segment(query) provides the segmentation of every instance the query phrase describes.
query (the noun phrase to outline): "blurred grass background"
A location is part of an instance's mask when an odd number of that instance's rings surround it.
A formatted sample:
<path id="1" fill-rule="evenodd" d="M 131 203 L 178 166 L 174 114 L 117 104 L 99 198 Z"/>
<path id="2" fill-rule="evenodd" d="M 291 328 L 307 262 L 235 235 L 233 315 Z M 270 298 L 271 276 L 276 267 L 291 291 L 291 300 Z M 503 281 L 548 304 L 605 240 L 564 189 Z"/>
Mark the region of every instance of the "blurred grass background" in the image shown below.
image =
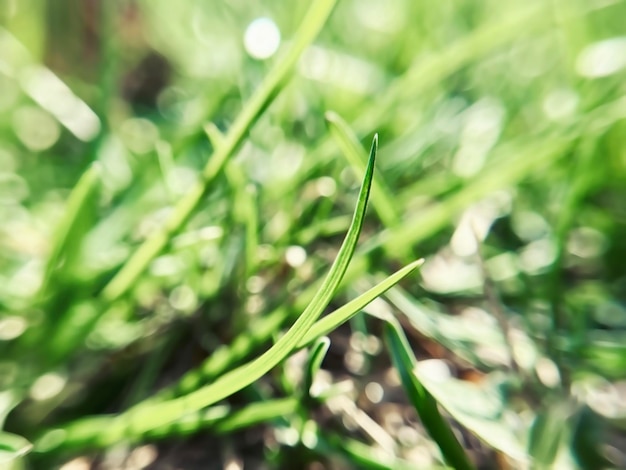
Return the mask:
<path id="1" fill-rule="evenodd" d="M 625 1 L 599 1 L 339 0 L 313 44 L 305 49 L 287 80 L 281 80 L 270 102 L 202 193 L 192 215 L 169 229 L 171 241 L 123 288 L 111 281 L 144 241 L 169 222 L 177 204 L 200 184 L 232 127 L 300 31 L 308 3 L 116 0 L 5 0 L 0 3 L 0 409 L 5 448 L 18 435 L 36 444 L 25 458 L 7 457 L 15 468 L 311 468 L 439 468 L 445 463 L 406 397 L 382 336 L 389 333 L 375 316 L 394 313 L 419 361 L 414 373 L 450 418 L 458 437 L 476 468 L 626 468 L 626 274 L 626 172 Z M 419 277 L 411 276 L 334 332 L 316 380 L 333 391 L 329 399 L 312 400 L 302 388 L 303 355 L 299 353 L 262 380 L 228 399 L 236 411 L 269 400 L 286 399 L 273 415 L 232 427 L 207 420 L 99 446 L 98 440 L 41 442 L 46 432 L 86 416 L 119 413 L 190 376 L 164 394 L 183 395 L 261 353 L 303 309 L 335 256 L 349 222 L 373 133 L 381 137 L 371 204 L 359 248 L 333 306 L 338 307 L 415 258 L 427 258 Z"/>

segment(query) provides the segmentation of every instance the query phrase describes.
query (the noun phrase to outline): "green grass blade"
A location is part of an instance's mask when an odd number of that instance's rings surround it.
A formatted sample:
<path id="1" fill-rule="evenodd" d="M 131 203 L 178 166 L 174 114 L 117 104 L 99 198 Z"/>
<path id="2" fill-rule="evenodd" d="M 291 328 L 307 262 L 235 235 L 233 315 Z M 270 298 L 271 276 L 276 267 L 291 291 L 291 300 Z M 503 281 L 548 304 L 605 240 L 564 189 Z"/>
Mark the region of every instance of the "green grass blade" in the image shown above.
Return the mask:
<path id="1" fill-rule="evenodd" d="M 0 432 L 0 468 L 7 469 L 20 469 L 24 464 L 22 457 L 30 452 L 32 448 L 32 444 L 22 437 L 18 435 L 4 432 Z"/>
<path id="2" fill-rule="evenodd" d="M 227 397 L 258 379 L 284 359 L 297 345 L 311 327 L 332 298 L 344 275 L 356 247 L 357 242 L 363 223 L 373 176 L 377 145 L 377 135 L 372 144 L 369 162 L 359 195 L 352 222 L 344 241 L 328 274 L 314 298 L 298 319 L 285 335 L 277 341 L 273 347 L 257 359 L 235 370 L 224 375 L 214 383 L 177 400 L 173 400 L 160 405 L 158 410 L 159 416 L 158 420 L 166 422 L 195 409 L 200 409 Z M 149 409 L 146 414 L 139 408 L 138 417 L 144 415 L 149 418 L 153 412 Z M 172 418 L 166 418 L 170 413 Z"/>
<path id="3" fill-rule="evenodd" d="M 234 192 L 233 205 L 233 217 L 237 223 L 245 227 L 245 268 L 246 276 L 250 276 L 254 271 L 255 266 L 257 262 L 256 257 L 257 254 L 259 226 L 258 213 L 258 188 L 253 184 L 248 182 L 244 172 L 239 165 L 232 161 L 225 167 L 225 173 Z"/>
<path id="4" fill-rule="evenodd" d="M 178 384 L 159 393 L 154 399 L 161 400 L 171 398 L 188 393 L 227 370 L 252 351 L 254 347 L 268 340 L 274 332 L 278 330 L 285 321 L 288 313 L 282 308 L 257 321 L 248 333 L 239 336 L 228 346 L 216 351 L 199 367 L 187 373 Z M 376 298 L 391 288 L 422 265 L 425 260 L 421 259 L 413 262 L 402 268 L 364 293 L 317 321 L 297 345 L 298 349 L 304 348 L 320 337 L 329 333 L 348 320 Z"/>
<path id="5" fill-rule="evenodd" d="M 158 401 L 172 398 L 189 393 L 236 365 L 251 353 L 257 347 L 268 341 L 277 330 L 278 332 L 288 317 L 288 311 L 284 308 L 279 308 L 268 315 L 251 324 L 250 331 L 236 337 L 230 344 L 222 346 L 215 351 L 197 368 L 186 373 L 177 384 L 160 391 L 153 399 Z"/>
<path id="6" fill-rule="evenodd" d="M 99 164 L 93 164 L 83 174 L 69 196 L 65 213 L 57 228 L 52 245 L 44 270 L 43 281 L 40 291 L 40 296 L 45 298 L 53 277 L 60 275 L 59 270 L 65 268 L 71 268 L 72 260 L 77 256 L 82 239 L 89 227 L 88 221 L 93 217 L 99 193 L 101 178 L 101 172 Z M 59 268 L 59 262 L 64 261 L 63 267 Z"/>
<path id="7" fill-rule="evenodd" d="M 172 214 L 163 227 L 148 238 L 134 253 L 117 274 L 102 290 L 101 295 L 106 301 L 112 301 L 124 295 L 132 286 L 148 265 L 164 248 L 176 232 L 181 229 L 199 203 L 211 184 L 220 173 L 228 160 L 234 153 L 253 124 L 278 92 L 294 67 L 303 51 L 311 44 L 325 23 L 337 0 L 317 0 L 311 5 L 301 24 L 290 48 L 283 57 L 279 58 L 274 68 L 270 71 L 261 85 L 248 102 L 218 146 L 203 171 L 203 180 L 196 185 L 179 201 Z"/>
<path id="8" fill-rule="evenodd" d="M 362 174 L 367 162 L 367 156 L 358 139 L 348 125 L 337 113 L 331 111 L 324 114 L 331 132 L 336 139 L 341 149 L 342 153 L 357 174 Z M 397 225 L 399 218 L 392 200 L 390 190 L 383 181 L 379 173 L 373 182 L 374 191 L 372 197 L 372 204 L 384 226 L 391 227 Z"/>
<path id="9" fill-rule="evenodd" d="M 416 463 L 399 458 L 391 454 L 383 453 L 380 448 L 372 447 L 355 439 L 352 439 L 340 434 L 326 432 L 319 435 L 319 443 L 316 450 L 325 456 L 330 452 L 335 452 L 348 458 L 350 464 L 354 467 L 365 470 L 414 470 L 416 467 Z M 420 466 L 420 470 L 445 470 L 450 467 L 430 466 L 426 467 Z"/>
<path id="10" fill-rule="evenodd" d="M 295 412 L 299 403 L 296 398 L 290 397 L 261 402 L 253 403 L 239 410 L 233 410 L 228 406 L 217 406 L 188 415 L 173 423 L 152 430 L 143 437 L 153 439 L 168 438 L 196 433 L 201 430 L 208 429 L 216 433 L 226 433 L 287 416 Z"/>
<path id="11" fill-rule="evenodd" d="M 402 279 L 410 274 L 424 263 L 424 259 L 419 259 L 402 268 L 378 284 L 356 298 L 316 322 L 299 344 L 298 348 L 304 347 L 311 343 L 317 338 L 329 333 L 348 320 L 375 299 L 391 288 Z"/>
<path id="12" fill-rule="evenodd" d="M 400 376 L 404 388 L 409 399 L 417 411 L 426 430 L 440 448 L 442 455 L 447 463 L 457 470 L 472 469 L 472 465 L 449 425 L 439 412 L 437 403 L 430 393 L 425 389 L 413 371 L 416 360 L 399 323 L 394 318 L 386 318 L 385 337 L 392 361 Z"/>
<path id="13" fill-rule="evenodd" d="M 530 428 L 528 439 L 528 454 L 533 460 L 537 468 L 552 468 L 559 452 L 564 445 L 568 429 L 568 419 L 572 414 L 571 405 L 566 401 L 562 401 L 564 402 L 551 404 L 549 408 L 538 413 Z"/>
<path id="14" fill-rule="evenodd" d="M 522 426 L 512 428 L 507 418 L 519 412 L 511 401 L 511 395 L 506 393 L 507 386 L 510 390 L 513 383 L 510 379 L 496 373 L 488 374 L 486 378 L 479 384 L 450 377 L 443 379 L 430 374 L 419 364 L 413 371 L 417 379 L 436 401 L 458 423 L 490 447 L 507 456 L 521 466 L 528 461 L 528 453 L 526 449 L 526 438 L 527 430 Z"/>
<path id="15" fill-rule="evenodd" d="M 299 403 L 296 398 L 291 397 L 251 404 L 242 409 L 230 414 L 225 418 L 214 424 L 213 429 L 219 433 L 226 433 L 249 427 L 265 421 L 280 419 L 296 412 Z"/>
<path id="16" fill-rule="evenodd" d="M 328 337 L 324 336 L 317 339 L 311 349 L 306 366 L 303 384 L 303 393 L 308 396 L 316 374 L 318 372 L 330 346 L 330 341 Z"/>
<path id="17" fill-rule="evenodd" d="M 209 429 L 215 433 L 227 433 L 269 421 L 282 418 L 296 412 L 300 404 L 298 398 L 290 397 L 252 403 L 243 408 L 234 410 L 228 405 L 216 405 L 200 411 L 188 414 L 172 423 L 156 427 L 141 435 L 132 435 L 132 440 L 138 441 L 168 439 L 190 435 Z M 53 450 L 58 451 L 74 451 L 85 448 L 96 449 L 107 447 L 107 443 L 93 438 L 100 430 L 105 429 L 109 418 L 103 417 L 96 419 L 92 419 L 89 423 L 89 432 L 63 439 L 62 434 L 53 432 L 45 434 L 36 444 L 36 452 L 43 453 Z M 61 435 L 62 441 L 58 439 Z"/>
<path id="18" fill-rule="evenodd" d="M 250 100 L 226 135 L 223 142 L 218 151 L 209 162 L 204 171 L 204 175 L 207 180 L 212 180 L 220 171 L 229 156 L 226 152 L 230 148 L 236 148 L 243 139 L 250 126 L 267 106 L 286 80 L 296 64 L 302 53 L 313 41 L 325 23 L 337 0 L 317 0 L 312 4 L 298 30 L 292 46 L 283 57 L 278 58 L 276 66 L 268 74 L 263 83 L 256 91 Z"/>
<path id="19" fill-rule="evenodd" d="M 150 430 L 174 421 L 187 414 L 209 406 L 233 394 L 256 381 L 288 356 L 304 337 L 332 298 L 346 271 L 355 249 L 364 219 L 373 176 L 378 140 L 376 135 L 373 141 L 368 165 L 358 198 L 351 225 L 334 262 L 317 293 L 304 311 L 288 331 L 267 351 L 256 359 L 223 375 L 214 382 L 187 395 L 166 402 L 141 404 L 120 415 L 104 428 L 100 426 L 95 427 L 89 418 L 73 423 L 64 430 L 68 437 L 77 437 L 85 439 L 85 433 L 98 428 L 98 433 L 93 437 L 101 444 L 117 442 L 127 436 L 141 435 Z M 102 418 L 95 418 L 102 423 Z"/>

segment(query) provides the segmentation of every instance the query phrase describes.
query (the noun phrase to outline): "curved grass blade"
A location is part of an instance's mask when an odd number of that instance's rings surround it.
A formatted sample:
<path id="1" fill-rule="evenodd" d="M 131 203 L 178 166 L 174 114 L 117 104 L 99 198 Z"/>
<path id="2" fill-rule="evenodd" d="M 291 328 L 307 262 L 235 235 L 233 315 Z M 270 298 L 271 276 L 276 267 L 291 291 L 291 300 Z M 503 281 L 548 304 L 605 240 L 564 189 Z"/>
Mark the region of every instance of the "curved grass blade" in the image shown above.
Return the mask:
<path id="1" fill-rule="evenodd" d="M 330 346 L 330 339 L 325 336 L 318 338 L 312 347 L 310 353 L 306 366 L 303 384 L 303 393 L 308 397 L 316 374 L 318 372 Z"/>
<path id="2" fill-rule="evenodd" d="M 319 337 L 328 334 L 353 316 L 375 299 L 384 293 L 423 264 L 425 259 L 419 259 L 402 268 L 375 286 L 356 298 L 316 322 L 299 344 L 298 348 L 305 347 Z"/>
<path id="3" fill-rule="evenodd" d="M 245 356 L 253 347 L 262 343 L 271 337 L 284 321 L 286 312 L 281 309 L 276 311 L 256 327 L 247 335 L 240 336 L 227 348 L 219 350 L 210 357 L 198 368 L 188 373 L 174 386 L 164 390 L 145 401 L 144 405 L 148 403 L 156 403 L 183 395 L 197 389 L 199 385 L 215 378 Z M 348 320 L 375 299 L 384 293 L 422 265 L 425 260 L 421 259 L 413 262 L 399 270 L 359 296 L 316 322 L 297 345 L 295 349 L 301 349 L 309 345 L 317 339 L 329 333 Z M 80 447 L 90 440 L 98 430 L 107 428 L 113 421 L 114 417 L 90 418 L 94 425 L 81 436 L 67 435 L 63 443 L 63 447 Z"/>
<path id="4" fill-rule="evenodd" d="M 413 371 L 416 364 L 416 360 L 400 325 L 393 317 L 385 318 L 385 337 L 392 361 L 400 376 L 404 388 L 409 399 L 417 411 L 426 430 L 440 448 L 443 457 L 447 464 L 458 470 L 473 469 L 472 465 L 449 425 L 438 411 L 437 403 L 433 397 L 423 386 Z"/>
<path id="5" fill-rule="evenodd" d="M 156 403 L 195 389 L 201 383 L 209 380 L 226 370 L 228 366 L 241 358 L 245 351 L 249 351 L 255 344 L 259 344 L 263 341 L 262 337 L 269 338 L 282 322 L 281 315 L 285 313 L 281 310 L 270 318 L 265 332 L 260 332 L 257 327 L 247 336 L 240 336 L 230 348 L 217 355 L 216 361 L 212 355 L 202 366 L 187 374 L 183 378 L 173 389 L 169 389 L 149 399 L 148 403 Z M 360 311 L 372 301 L 384 293 L 423 264 L 424 260 L 420 259 L 413 262 L 399 270 L 356 298 L 316 322 L 298 344 L 296 348 L 300 349 L 306 347 L 318 338 L 332 331 Z M 94 439 L 100 430 L 108 428 L 115 418 L 111 417 L 98 417 L 87 420 L 83 423 L 84 433 L 70 433 L 53 445 L 43 439 L 38 441 L 38 451 L 42 452 L 50 450 L 61 444 L 63 448 L 80 448 L 87 445 L 96 446 Z M 195 415 L 189 415 L 182 418 L 171 425 L 165 425 L 154 429 L 155 438 L 171 426 L 177 428 L 181 421 L 193 420 Z M 208 413 L 208 409 L 206 414 L 201 415 L 203 420 L 208 420 L 217 415 Z M 52 430 L 44 435 L 53 436 L 58 431 Z M 153 436 L 153 430 L 149 430 L 147 436 Z M 202 428 L 208 427 L 212 422 Z"/>
<path id="6" fill-rule="evenodd" d="M 371 186 L 378 143 L 377 134 L 373 140 L 369 161 L 359 194 L 351 225 L 334 262 L 316 295 L 290 329 L 267 351 L 258 358 L 223 375 L 214 382 L 182 397 L 158 403 L 140 404 L 115 418 L 103 429 L 103 417 L 98 418 L 100 425 L 94 427 L 94 422 L 89 418 L 75 422 L 64 429 L 65 437 L 85 439 L 87 434 L 97 429 L 97 434 L 91 436 L 101 445 L 112 444 L 132 435 L 141 435 L 154 428 L 165 425 L 187 414 L 209 406 L 233 394 L 256 381 L 288 356 L 304 337 L 331 300 L 345 273 L 354 252 L 363 223 Z"/>
<path id="7" fill-rule="evenodd" d="M 239 146 L 247 132 L 280 89 L 294 67 L 303 51 L 309 46 L 321 29 L 333 8 L 337 0 L 316 0 L 311 5 L 299 27 L 291 47 L 268 74 L 261 85 L 247 103 L 215 150 L 215 152 L 203 170 L 203 180 L 195 186 L 178 202 L 172 214 L 163 227 L 148 238 L 134 253 L 117 274 L 102 290 L 101 295 L 107 301 L 114 301 L 126 293 L 132 286 L 148 265 L 164 248 L 176 232 L 181 229 L 201 200 L 210 185 L 221 172 L 225 164 Z"/>
<path id="8" fill-rule="evenodd" d="M 239 336 L 227 347 L 216 351 L 200 366 L 184 375 L 182 379 L 174 386 L 159 392 L 157 396 L 150 399 L 155 401 L 168 399 L 189 393 L 210 380 L 216 377 L 245 357 L 257 346 L 268 340 L 281 326 L 286 321 L 287 313 L 284 308 L 280 308 L 269 315 L 259 320 L 249 332 Z M 376 298 L 383 294 L 422 265 L 425 260 L 421 259 L 413 262 L 402 268 L 356 298 L 317 321 L 298 344 L 297 349 L 305 348 L 318 338 L 329 333 L 348 320 Z"/>
<path id="9" fill-rule="evenodd" d="M 250 326 L 250 331 L 239 334 L 232 342 L 217 349 L 198 367 L 188 372 L 174 385 L 161 390 L 148 400 L 152 401 L 161 401 L 187 394 L 235 366 L 252 353 L 255 349 L 268 341 L 276 331 L 279 331 L 288 318 L 289 311 L 282 307 L 259 319 Z"/>
<path id="10" fill-rule="evenodd" d="M 297 349 L 304 348 L 320 337 L 330 332 L 359 312 L 368 304 L 421 266 L 424 260 L 420 259 L 404 267 L 367 291 L 338 309 L 316 322 L 298 344 Z M 226 350 L 214 361 L 212 356 L 198 369 L 186 374 L 177 386 L 149 399 L 149 403 L 157 403 L 177 394 L 195 389 L 200 383 L 211 379 L 224 371 L 231 364 L 242 357 L 241 350 L 250 350 L 250 343 L 259 344 L 263 338 L 255 338 L 262 333 L 256 329 L 247 336 L 241 336 L 235 342 L 237 351 Z M 83 432 L 66 434 L 57 430 L 52 430 L 44 434 L 44 438 L 37 441 L 37 450 L 41 452 L 57 449 L 57 445 L 66 448 L 99 447 L 100 443 L 94 439 L 102 429 L 107 429 L 112 423 L 115 417 L 95 417 L 83 422 Z M 144 436 L 157 438 L 161 434 L 166 433 L 168 428 L 178 430 L 180 425 L 182 432 L 190 426 L 185 423 L 198 421 L 202 428 L 212 427 L 215 420 L 225 415 L 217 413 L 220 408 L 214 407 L 204 412 L 187 415 L 173 423 L 156 428 L 147 432 Z M 279 315 L 273 315 L 267 326 L 274 325 L 264 333 L 267 338 L 283 323 Z M 64 436 L 55 443 L 54 434 Z M 227 428 L 226 420 L 222 425 Z M 252 338 L 248 343 L 245 338 Z"/>

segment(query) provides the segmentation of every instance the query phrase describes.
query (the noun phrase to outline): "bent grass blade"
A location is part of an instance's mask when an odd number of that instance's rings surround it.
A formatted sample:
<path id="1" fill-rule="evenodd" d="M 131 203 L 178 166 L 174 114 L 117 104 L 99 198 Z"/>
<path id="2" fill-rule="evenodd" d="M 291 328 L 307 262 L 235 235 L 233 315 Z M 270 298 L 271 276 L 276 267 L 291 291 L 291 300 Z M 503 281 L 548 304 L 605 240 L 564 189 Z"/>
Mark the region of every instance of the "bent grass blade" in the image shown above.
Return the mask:
<path id="1" fill-rule="evenodd" d="M 307 332 L 297 345 L 295 349 L 301 349 L 311 344 L 317 339 L 329 333 L 348 320 L 370 303 L 417 269 L 423 264 L 424 260 L 420 259 L 413 262 L 402 268 L 356 298 L 316 322 Z M 74 427 L 79 423 L 71 424 L 64 430 L 51 430 L 45 433 L 37 442 L 37 451 L 42 452 L 50 451 L 61 447 L 67 449 L 72 448 L 77 449 L 85 446 L 94 447 L 104 447 L 109 443 L 97 441 L 98 435 L 121 417 L 93 417 L 81 421 L 81 431 Z M 232 359 L 227 357 L 220 361 L 218 365 L 208 368 L 203 365 L 194 371 L 185 375 L 179 384 L 148 400 L 144 405 L 148 403 L 157 405 L 177 392 L 191 390 L 193 386 L 203 381 L 209 380 L 224 370 Z M 195 414 L 190 414 L 182 417 L 174 422 L 156 427 L 143 434 L 133 434 L 129 431 L 128 436 L 137 439 L 145 435 L 149 437 L 156 437 L 170 429 L 179 429 L 179 424 L 184 430 L 187 422 L 194 421 Z M 212 424 L 217 418 L 202 414 L 203 418 L 199 420 L 199 428 L 205 429 L 213 426 Z M 55 442 L 54 435 L 62 437 Z M 209 359 L 207 363 L 216 364 Z M 267 338 L 272 334 L 268 331 Z M 235 360 L 240 356 L 235 355 Z"/>
<path id="2" fill-rule="evenodd" d="M 399 270 L 356 298 L 316 322 L 298 344 L 295 349 L 301 349 L 311 344 L 317 339 L 329 333 L 348 320 L 375 299 L 387 291 L 422 265 L 425 260 L 421 259 L 413 262 Z M 63 430 L 51 430 L 45 433 L 37 442 L 37 451 L 45 452 L 57 449 L 77 449 L 87 446 L 92 448 L 105 447 L 107 443 L 97 441 L 97 437 L 101 430 L 109 427 L 118 417 L 93 417 L 82 421 L 82 432 L 73 432 L 67 433 Z M 199 413 L 186 415 L 171 423 L 156 427 L 143 434 L 132 434 L 129 430 L 128 437 L 138 439 L 144 436 L 148 438 L 158 438 L 162 435 L 166 435 L 169 429 L 172 433 L 185 430 L 194 423 L 199 424 L 195 429 L 205 429 L 209 428 L 219 430 L 214 425 L 223 414 L 216 415 L 208 411 L 214 408 Z M 148 400 L 148 403 L 156 404 L 172 396 L 175 392 L 191 390 L 193 385 L 210 379 L 222 371 L 231 360 L 226 357 L 219 365 L 212 367 L 207 371 L 204 365 L 185 375 L 179 384 Z M 65 429 L 70 430 L 75 426 L 71 424 Z M 61 438 L 55 442 L 55 435 Z M 219 425 L 225 426 L 227 420 Z M 267 333 L 268 338 L 272 333 Z M 184 383 L 184 387 L 179 386 Z"/>
<path id="3" fill-rule="evenodd" d="M 223 375 L 214 382 L 182 397 L 158 403 L 140 404 L 111 420 L 104 417 L 77 421 L 63 430 L 65 438 L 84 440 L 97 429 L 97 434 L 91 437 L 100 445 L 110 445 L 123 439 L 130 434 L 141 435 L 154 428 L 168 424 L 186 415 L 211 405 L 233 394 L 256 381 L 288 356 L 302 340 L 331 300 L 345 273 L 354 252 L 363 223 L 371 186 L 378 143 L 377 134 L 373 140 L 368 164 L 358 198 L 351 225 L 339 250 L 338 254 L 320 288 L 305 310 L 288 331 L 267 351 L 256 359 Z M 106 427 L 101 426 L 104 422 L 108 423 Z"/>
<path id="4" fill-rule="evenodd" d="M 287 313 L 282 307 L 260 321 L 251 333 L 239 336 L 228 346 L 215 352 L 201 365 L 185 374 L 178 383 L 163 390 L 149 400 L 151 401 L 162 401 L 189 393 L 203 383 L 213 379 L 235 364 L 257 345 L 261 344 L 269 339 L 280 327 L 284 323 Z M 383 294 L 417 269 L 423 264 L 424 260 L 420 259 L 405 266 L 362 294 L 317 321 L 298 344 L 296 349 L 301 349 L 308 346 L 317 339 L 329 333 L 351 318 L 372 301 Z"/>

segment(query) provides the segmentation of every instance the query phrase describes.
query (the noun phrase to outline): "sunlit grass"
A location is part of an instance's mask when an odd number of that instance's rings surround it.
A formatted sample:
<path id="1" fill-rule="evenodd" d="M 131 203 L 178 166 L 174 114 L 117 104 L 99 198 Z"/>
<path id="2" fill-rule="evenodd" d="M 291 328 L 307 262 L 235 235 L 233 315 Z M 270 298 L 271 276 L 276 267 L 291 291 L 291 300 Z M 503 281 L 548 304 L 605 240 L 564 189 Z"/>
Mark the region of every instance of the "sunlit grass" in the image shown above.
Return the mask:
<path id="1" fill-rule="evenodd" d="M 620 446 L 625 412 L 621 382 L 626 361 L 622 330 L 626 324 L 623 261 L 626 251 L 624 116 L 625 2 L 476 2 L 340 2 L 319 0 L 283 6 L 152 1 L 73 7 L 14 2 L 0 12 L 8 20 L 0 29 L 0 223 L 0 458 L 18 468 L 56 468 L 77 457 L 98 465 L 150 445 L 157 463 L 169 464 L 166 445 L 180 438 L 193 450 L 192 435 L 215 448 L 203 462 L 263 461 L 271 468 L 394 468 L 481 467 L 582 468 L 623 467 L 626 457 Z M 253 436 L 259 446 L 246 449 L 242 435 Z"/>

